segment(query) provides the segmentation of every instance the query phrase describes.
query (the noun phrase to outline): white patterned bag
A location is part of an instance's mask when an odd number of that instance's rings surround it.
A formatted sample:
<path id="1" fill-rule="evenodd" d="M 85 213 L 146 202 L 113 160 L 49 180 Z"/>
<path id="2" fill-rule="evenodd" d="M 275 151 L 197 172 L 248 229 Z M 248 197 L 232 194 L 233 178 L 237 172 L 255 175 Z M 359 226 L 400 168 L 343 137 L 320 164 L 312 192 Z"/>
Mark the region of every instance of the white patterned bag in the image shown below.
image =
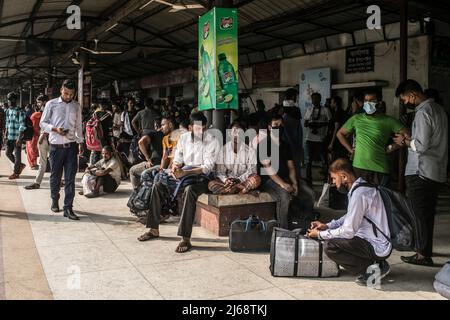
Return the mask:
<path id="1" fill-rule="evenodd" d="M 89 194 L 92 194 L 95 188 L 96 180 L 96 176 L 89 173 L 85 173 L 82 178 L 81 184 L 82 184 L 83 191 L 83 195 L 85 196 Z"/>
<path id="2" fill-rule="evenodd" d="M 436 274 L 434 283 L 434 287 L 437 292 L 443 296 L 448 299 L 450 299 L 450 261 L 448 261 L 437 274 Z"/>
<path id="3" fill-rule="evenodd" d="M 301 229 L 290 231 L 279 228 L 274 228 L 272 235 L 270 258 L 271 263 L 270 268 L 272 276 L 281 277 L 317 277 L 322 278 L 339 276 L 339 266 L 327 256 L 323 251 L 323 242 L 303 236 Z"/>

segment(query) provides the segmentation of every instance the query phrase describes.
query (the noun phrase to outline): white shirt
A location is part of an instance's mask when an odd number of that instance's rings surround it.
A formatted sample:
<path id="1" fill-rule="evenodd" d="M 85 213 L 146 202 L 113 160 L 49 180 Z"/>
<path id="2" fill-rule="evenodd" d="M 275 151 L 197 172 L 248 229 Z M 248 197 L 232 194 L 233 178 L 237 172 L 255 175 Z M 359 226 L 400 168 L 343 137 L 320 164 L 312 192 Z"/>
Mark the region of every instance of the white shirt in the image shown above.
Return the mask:
<path id="1" fill-rule="evenodd" d="M 255 150 L 244 143 L 238 143 L 239 150 L 235 154 L 233 146 L 235 142 L 231 141 L 221 148 L 217 160 L 217 165 L 216 170 L 217 176 L 223 183 L 228 178 L 238 179 L 242 182 L 248 179 L 251 175 L 256 174 L 257 162 Z"/>
<path id="2" fill-rule="evenodd" d="M 121 179 L 121 171 L 120 166 L 116 159 L 112 157 L 107 163 L 103 158 L 95 164 L 95 167 L 104 170 L 109 169 L 113 170 L 109 173 L 114 180 L 116 181 L 117 185 L 120 185 Z"/>
<path id="3" fill-rule="evenodd" d="M 379 191 L 375 188 L 371 187 L 360 187 L 352 192 L 356 185 L 365 182 L 360 177 L 353 185 L 349 193 L 348 213 L 338 220 L 334 220 L 327 224 L 330 229 L 320 232 L 320 237 L 325 240 L 336 238 L 351 239 L 356 236 L 366 240 L 373 246 L 376 255 L 381 258 L 388 256 L 392 249 L 392 244 L 378 231 L 378 237 L 374 235 L 373 226 L 363 217 L 366 217 L 375 223 L 378 228 L 387 236 L 390 237 L 390 232 L 385 207 Z"/>
<path id="4" fill-rule="evenodd" d="M 82 112 L 80 104 L 73 100 L 68 103 L 64 102 L 60 97 L 48 101 L 46 105 L 40 121 L 40 125 L 41 129 L 49 134 L 49 140 L 50 144 L 65 144 L 75 142 L 82 143 L 84 139 L 82 128 Z M 68 134 L 64 136 L 52 131 L 53 128 L 63 128 L 69 130 Z"/>
<path id="5" fill-rule="evenodd" d="M 191 132 L 189 132 L 182 134 L 178 141 L 174 157 L 174 162 L 180 164 L 184 164 L 184 166 L 197 167 L 201 167 L 204 174 L 208 174 L 214 170 L 217 156 L 220 150 L 220 144 L 214 136 L 206 131 L 202 139 L 194 138 Z"/>
<path id="6" fill-rule="evenodd" d="M 331 111 L 326 107 L 320 107 L 320 117 L 319 114 L 319 109 L 312 106 L 306 110 L 304 120 L 311 123 L 318 122 L 327 122 L 331 121 L 332 117 Z M 317 134 L 312 133 L 312 128 L 306 128 L 306 141 L 317 142 L 323 142 L 327 134 L 328 126 L 324 126 L 317 129 Z"/>

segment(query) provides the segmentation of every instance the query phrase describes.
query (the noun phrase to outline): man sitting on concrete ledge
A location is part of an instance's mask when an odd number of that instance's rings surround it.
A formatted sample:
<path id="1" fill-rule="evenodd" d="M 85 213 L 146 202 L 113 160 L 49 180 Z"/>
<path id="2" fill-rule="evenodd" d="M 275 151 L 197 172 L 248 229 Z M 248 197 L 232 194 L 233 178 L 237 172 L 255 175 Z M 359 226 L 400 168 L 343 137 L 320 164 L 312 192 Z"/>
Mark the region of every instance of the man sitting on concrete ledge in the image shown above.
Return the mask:
<path id="1" fill-rule="evenodd" d="M 308 237 L 326 240 L 325 251 L 328 257 L 343 267 L 351 273 L 359 276 L 357 280 L 358 284 L 366 285 L 371 275 L 368 271 L 368 267 L 377 264 L 376 268 L 380 268 L 380 279 L 384 278 L 391 270 L 386 260 L 392 252 L 392 245 L 382 233 L 389 237 L 390 233 L 385 207 L 379 191 L 375 188 L 361 186 L 355 190 L 356 185 L 366 182 L 361 178 L 356 179 L 351 163 L 346 159 L 338 159 L 331 165 L 330 170 L 331 177 L 338 190 L 343 193 L 349 193 L 348 213 L 338 220 L 334 220 L 327 224 L 316 221 L 312 222 L 311 228 L 308 232 Z M 367 219 L 371 220 L 382 232 L 377 232 L 374 227 Z"/>
<path id="2" fill-rule="evenodd" d="M 208 184 L 208 190 L 217 195 L 236 194 L 240 193 L 245 194 L 258 188 L 261 182 L 260 177 L 256 174 L 257 164 L 255 150 L 246 145 L 244 139 L 244 134 L 245 126 L 238 121 L 234 121 L 230 127 L 232 140 L 222 147 L 217 159 L 216 174 L 217 178 Z"/>
<path id="3" fill-rule="evenodd" d="M 209 175 L 214 169 L 217 155 L 220 149 L 220 145 L 217 139 L 210 133 L 206 130 L 207 118 L 201 113 L 197 113 L 190 116 L 192 132 L 188 132 L 182 135 L 178 141 L 171 170 L 173 178 L 179 179 L 187 175 Z M 182 241 L 178 245 L 175 251 L 178 253 L 183 253 L 189 251 L 192 247 L 190 240 L 194 222 L 197 198 L 202 194 L 208 192 L 208 182 L 200 182 L 186 187 L 183 196 L 183 204 L 181 214 L 181 218 L 178 230 L 178 235 L 182 237 Z M 167 187 L 160 180 L 153 185 L 150 201 L 150 209 L 147 215 L 147 227 L 151 228 L 137 239 L 140 241 L 146 241 L 159 237 L 159 225 L 164 201 L 168 193 Z M 183 166 L 194 168 L 189 170 L 182 170 Z"/>

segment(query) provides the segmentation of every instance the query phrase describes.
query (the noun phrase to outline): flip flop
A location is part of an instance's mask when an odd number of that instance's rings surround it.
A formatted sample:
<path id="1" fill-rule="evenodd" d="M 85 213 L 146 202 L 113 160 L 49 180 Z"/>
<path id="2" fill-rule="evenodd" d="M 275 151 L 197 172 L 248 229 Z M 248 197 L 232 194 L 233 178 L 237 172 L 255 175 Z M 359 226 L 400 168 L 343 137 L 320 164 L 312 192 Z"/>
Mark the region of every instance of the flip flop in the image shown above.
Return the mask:
<path id="1" fill-rule="evenodd" d="M 142 242 L 145 241 L 146 241 L 153 239 L 158 238 L 160 237 L 153 234 L 151 232 L 147 232 L 145 233 L 139 237 L 137 239 Z"/>
<path id="2" fill-rule="evenodd" d="M 192 246 L 192 244 L 191 243 L 187 243 L 183 241 L 181 241 L 178 245 L 176 249 L 175 250 L 176 253 L 185 253 L 191 250 Z"/>

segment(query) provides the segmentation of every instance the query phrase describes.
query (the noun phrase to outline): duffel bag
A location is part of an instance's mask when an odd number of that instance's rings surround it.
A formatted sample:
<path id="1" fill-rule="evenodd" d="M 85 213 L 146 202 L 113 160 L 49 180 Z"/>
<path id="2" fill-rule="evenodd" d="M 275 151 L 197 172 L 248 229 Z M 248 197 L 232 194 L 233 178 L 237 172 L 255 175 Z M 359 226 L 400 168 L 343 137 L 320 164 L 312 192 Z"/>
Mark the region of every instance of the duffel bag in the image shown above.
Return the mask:
<path id="1" fill-rule="evenodd" d="M 436 275 L 435 277 L 434 286 L 435 290 L 444 297 L 448 299 L 450 299 L 450 261 L 448 261 Z"/>
<path id="2" fill-rule="evenodd" d="M 273 228 L 277 225 L 276 219 L 265 222 L 258 217 L 254 215 L 245 220 L 238 219 L 233 221 L 230 226 L 229 243 L 230 250 L 234 252 L 269 252 Z"/>
<path id="3" fill-rule="evenodd" d="M 306 230 L 300 229 L 291 231 L 279 228 L 274 228 L 272 235 L 270 254 L 270 269 L 272 276 L 281 277 L 317 277 L 322 278 L 339 276 L 339 268 L 337 264 L 326 256 L 323 250 L 324 245 L 322 241 L 312 239 L 304 236 Z"/>

